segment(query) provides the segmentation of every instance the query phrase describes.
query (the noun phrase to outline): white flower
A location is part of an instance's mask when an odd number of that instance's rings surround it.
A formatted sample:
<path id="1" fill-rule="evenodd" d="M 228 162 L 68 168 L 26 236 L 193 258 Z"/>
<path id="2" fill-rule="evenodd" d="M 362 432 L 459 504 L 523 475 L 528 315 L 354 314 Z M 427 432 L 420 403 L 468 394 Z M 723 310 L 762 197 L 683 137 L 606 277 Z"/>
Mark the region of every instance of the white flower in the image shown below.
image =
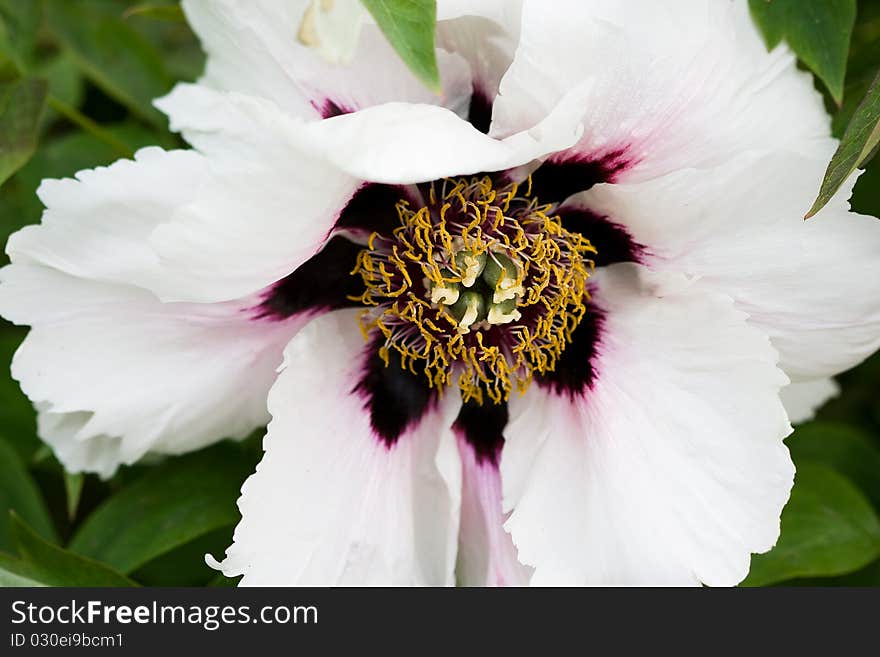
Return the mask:
<path id="1" fill-rule="evenodd" d="M 143 149 L 135 159 L 41 186 L 44 221 L 11 237 L 0 292 L 2 315 L 33 328 L 13 361 L 13 372 L 40 411 L 40 433 L 69 468 L 107 474 L 150 453 L 173 454 L 251 431 L 271 417 L 263 462 L 241 491 L 241 522 L 221 567 L 247 584 L 736 584 L 748 572 L 750 555 L 773 546 L 795 471 L 782 438 L 834 390 L 828 378 L 858 363 L 880 343 L 879 223 L 848 212 L 848 188 L 808 223 L 801 219 L 835 146 L 820 98 L 784 46 L 767 54 L 742 2 L 617 0 L 439 2 L 438 40 L 445 94 L 441 104 L 403 66 L 374 25 L 365 25 L 351 66 L 334 67 L 295 40 L 305 0 L 184 0 L 186 12 L 210 57 L 199 85 L 181 85 L 157 103 L 195 150 Z"/>

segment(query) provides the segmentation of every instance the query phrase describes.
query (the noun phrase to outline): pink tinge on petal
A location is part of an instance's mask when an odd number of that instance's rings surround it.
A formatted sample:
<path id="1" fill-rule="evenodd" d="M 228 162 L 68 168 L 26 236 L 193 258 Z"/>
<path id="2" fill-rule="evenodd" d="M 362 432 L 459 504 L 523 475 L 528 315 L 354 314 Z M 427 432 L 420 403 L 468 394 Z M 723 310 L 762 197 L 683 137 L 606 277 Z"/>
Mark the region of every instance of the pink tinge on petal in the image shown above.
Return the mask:
<path id="1" fill-rule="evenodd" d="M 453 584 L 458 525 L 458 504 L 461 470 L 450 426 L 460 409 L 459 397 L 448 394 L 417 419 L 400 428 L 393 445 L 377 441 L 375 414 L 353 390 L 363 366 L 364 343 L 357 325 L 357 310 L 341 310 L 322 315 L 310 321 L 285 349 L 284 364 L 268 397 L 268 408 L 272 416 L 263 445 L 265 454 L 255 473 L 244 484 L 238 505 L 242 516 L 222 567 L 227 574 L 244 574 L 242 585 L 419 585 L 442 586 Z M 382 406 L 383 412 L 392 413 L 394 406 Z"/>
<path id="2" fill-rule="evenodd" d="M 593 353 L 583 352 L 582 366 L 599 372 L 577 395 L 569 386 L 532 386 L 524 397 L 512 396 L 501 468 L 504 509 L 512 512 L 505 525 L 513 537 L 520 560 L 536 568 L 531 585 L 735 585 L 747 575 L 751 553 L 769 551 L 778 537 L 780 512 L 789 495 L 794 469 L 783 439 L 791 431 L 778 392 L 789 381 L 776 366 L 777 354 L 766 337 L 729 298 L 685 276 L 658 274 L 640 265 L 620 264 L 597 271 L 595 297 L 604 312 L 600 339 Z"/>
<path id="3" fill-rule="evenodd" d="M 500 474 L 496 461 L 478 452 L 463 434 L 457 432 L 457 443 L 462 465 L 462 495 L 457 573 L 460 583 L 466 586 L 523 586 L 528 584 L 532 569 L 518 562 L 511 536 L 502 528 L 508 514 L 502 512 Z"/>

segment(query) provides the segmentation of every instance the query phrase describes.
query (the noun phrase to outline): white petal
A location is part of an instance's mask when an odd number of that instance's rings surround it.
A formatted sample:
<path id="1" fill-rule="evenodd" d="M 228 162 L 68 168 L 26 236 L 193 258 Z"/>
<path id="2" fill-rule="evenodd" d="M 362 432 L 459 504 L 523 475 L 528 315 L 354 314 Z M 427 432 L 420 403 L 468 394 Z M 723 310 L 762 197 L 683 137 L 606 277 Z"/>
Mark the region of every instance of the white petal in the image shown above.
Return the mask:
<path id="1" fill-rule="evenodd" d="M 183 129 L 188 140 L 208 158 L 212 173 L 191 203 L 169 215 L 151 236 L 151 243 L 163 261 L 162 287 L 156 291 L 163 300 L 211 302 L 229 300 L 251 294 L 289 274 L 321 248 L 341 210 L 362 182 L 327 162 L 302 121 L 286 115 L 269 101 L 233 94 L 218 93 L 196 85 L 180 85 L 157 105 L 174 104 L 178 109 L 172 129 Z"/>
<path id="2" fill-rule="evenodd" d="M 616 160 L 627 164 L 619 179 L 641 179 L 686 166 L 698 166 L 722 160 L 732 153 L 758 148 L 783 148 L 811 152 L 830 148 L 829 122 L 810 75 L 796 70 L 794 58 L 783 45 L 769 55 L 749 16 L 747 3 L 710 0 L 682 0 L 672 3 L 649 0 L 561 0 L 550 5 L 543 0 L 524 1 L 522 38 L 513 63 L 503 80 L 493 119 L 493 135 L 504 136 L 530 127 L 547 114 L 568 89 L 587 80 L 594 81 L 590 96 L 582 107 L 585 135 L 573 154 L 592 159 L 618 154 Z"/>
<path id="3" fill-rule="evenodd" d="M 306 189 L 314 189 L 316 198 L 323 199 L 335 190 L 324 189 L 334 183 L 326 161 L 356 179 L 388 183 L 409 183 L 429 181 L 445 177 L 512 168 L 573 144 L 580 135 L 579 109 L 588 89 L 582 87 L 574 88 L 540 125 L 502 140 L 496 140 L 481 133 L 450 110 L 430 105 L 391 103 L 318 122 L 306 122 L 288 117 L 267 101 L 237 94 L 223 94 L 195 85 L 179 85 L 169 96 L 156 103 L 161 108 L 170 103 L 177 106 L 171 128 L 180 131 L 189 142 L 212 157 L 233 156 L 247 158 L 249 162 L 260 156 L 279 170 L 275 175 L 288 181 L 302 179 Z M 287 164 L 274 158 L 289 151 Z M 308 163 L 297 158 L 301 152 L 308 156 Z M 275 146 L 267 142 L 270 137 L 277 140 Z"/>
<path id="4" fill-rule="evenodd" d="M 12 321 L 33 327 L 14 360 L 12 371 L 40 412 L 39 432 L 69 469 L 111 474 L 120 463 L 131 463 L 150 453 L 181 453 L 226 437 L 242 437 L 266 422 L 265 399 L 285 344 L 304 320 L 282 322 L 254 321 L 251 308 L 261 300 L 252 295 L 216 305 L 161 303 L 155 295 L 176 284 L 201 290 L 197 280 L 177 274 L 160 260 L 148 241 L 159 223 L 194 205 L 202 189 L 221 189 L 235 196 L 235 176 L 216 182 L 217 170 L 199 153 L 148 148 L 137 153 L 135 162 L 123 160 L 104 168 L 79 172 L 76 179 L 44 181 L 38 193 L 47 207 L 41 224 L 24 228 L 10 238 L 7 250 L 13 263 L 0 273 L 0 313 Z M 214 271 L 222 273 L 227 263 L 213 262 Z"/>
<path id="5" fill-rule="evenodd" d="M 815 415 L 816 411 L 829 400 L 839 394 L 840 388 L 833 379 L 826 378 L 794 383 L 792 383 L 781 390 L 781 398 L 789 417 L 791 423 L 796 424 L 812 419 Z"/>
<path id="6" fill-rule="evenodd" d="M 438 53 L 438 63 L 445 94 L 440 99 L 410 72 L 375 24 L 364 24 L 349 64 L 337 65 L 325 61 L 317 51 L 302 44 L 300 27 L 311 0 L 187 0 L 183 4 L 189 22 L 199 37 L 208 56 L 205 74 L 200 83 L 221 90 L 240 92 L 272 100 L 290 114 L 305 118 L 320 118 L 328 100 L 346 110 L 351 111 L 391 101 L 442 103 L 451 108 L 464 108 L 471 89 L 469 68 L 461 57 L 447 53 Z M 174 120 L 177 107 L 168 105 L 164 108 Z"/>
<path id="7" fill-rule="evenodd" d="M 775 352 L 761 332 L 748 326 L 745 315 L 734 309 L 731 301 L 674 277 L 660 279 L 633 265 L 616 265 L 597 273 L 596 303 L 606 312 L 599 348 L 598 376 L 590 389 L 572 399 L 532 386 L 524 398 L 511 399 L 511 422 L 501 464 L 505 509 L 514 509 L 507 523 L 522 562 L 536 566 L 532 584 L 733 585 L 748 573 L 751 553 L 767 551 L 778 537 L 780 512 L 789 495 L 795 470 L 782 439 L 791 431 L 777 392 L 788 380 L 775 366 Z"/>
<path id="8" fill-rule="evenodd" d="M 254 321 L 243 303 L 205 305 L 161 303 L 149 292 L 133 287 L 81 279 L 43 266 L 17 263 L 0 270 L 0 313 L 12 321 L 33 327 L 12 361 L 12 374 L 40 411 L 39 433 L 69 470 L 111 475 L 120 464 L 130 464 L 149 453 L 176 454 L 200 448 L 224 437 L 243 438 L 268 420 L 265 401 L 285 344 L 298 327 L 297 323 Z"/>
<path id="9" fill-rule="evenodd" d="M 40 225 L 28 226 L 11 237 L 6 248 L 13 262 L 35 261 L 79 277 L 134 285 L 151 291 L 165 301 L 210 302 L 234 300 L 256 293 L 288 274 L 321 248 L 340 210 L 362 182 L 319 159 L 289 126 L 303 124 L 289 119 L 268 102 L 256 101 L 245 107 L 220 102 L 224 96 L 214 93 L 218 103 L 190 103 L 190 111 L 212 111 L 214 123 L 196 140 L 204 153 L 147 148 L 137 152 L 135 161 L 121 160 L 108 167 L 78 172 L 75 179 L 45 180 L 37 192 L 47 208 Z"/>
<path id="10" fill-rule="evenodd" d="M 462 437 L 458 441 L 462 465 L 461 522 L 457 572 L 459 584 L 465 586 L 526 586 L 531 576 L 531 569 L 519 563 L 511 537 L 503 527 L 506 516 L 502 510 L 501 479 L 497 464 L 478 459 L 474 450 Z"/>
<path id="11" fill-rule="evenodd" d="M 272 418 L 264 443 L 265 455 L 256 472 L 244 485 L 239 503 L 242 518 L 222 568 L 227 575 L 244 574 L 244 585 L 443 585 L 452 584 L 457 540 L 460 468 L 450 427 L 461 403 L 449 394 L 414 427 L 406 431 L 390 449 L 373 435 L 365 405 L 354 389 L 360 378 L 365 346 L 357 326 L 357 311 L 339 311 L 318 318 L 305 327 L 286 349 L 284 366 L 268 398 Z"/>
<path id="12" fill-rule="evenodd" d="M 376 182 L 393 183 L 409 183 L 430 181 L 446 177 L 513 168 L 574 143 L 581 132 L 573 107 L 574 99 L 583 93 L 583 89 L 575 89 L 571 96 L 540 124 L 527 131 L 499 140 L 488 137 L 450 111 L 435 106 L 392 103 L 335 118 L 308 126 L 317 144 L 323 145 L 328 159 L 352 175 Z"/>
<path id="13" fill-rule="evenodd" d="M 13 262 L 35 262 L 79 277 L 114 283 L 131 284 L 154 291 L 163 283 L 159 260 L 149 244 L 149 235 L 159 223 L 193 200 L 197 190 L 205 184 L 210 175 L 208 163 L 200 154 L 189 151 L 165 151 L 153 147 L 140 150 L 133 161 L 121 160 L 109 166 L 78 172 L 75 179 L 44 180 L 37 193 L 46 207 L 41 224 L 26 227 L 10 237 L 6 250 Z"/>
<path id="14" fill-rule="evenodd" d="M 703 170 L 685 170 L 641 184 L 599 185 L 582 197 L 592 210 L 624 225 L 651 254 L 646 264 L 700 277 L 735 300 L 751 317 L 751 321 L 769 334 L 780 353 L 782 368 L 795 381 L 829 377 L 853 366 L 880 347 L 880 300 L 876 293 L 876 281 L 880 279 L 880 220 L 848 212 L 848 198 L 855 180 L 851 179 L 820 214 L 805 222 L 802 217 L 820 184 L 826 161 L 783 153 L 767 155 L 747 155 L 719 167 Z"/>
<path id="15" fill-rule="evenodd" d="M 475 91 L 482 94 L 490 103 L 496 97 L 501 79 L 511 64 L 516 46 L 519 40 L 522 9 L 522 0 L 488 0 L 478 3 L 468 0 L 441 0 L 437 5 L 437 46 L 462 56 L 469 63 Z"/>
<path id="16" fill-rule="evenodd" d="M 38 404 L 37 427 L 38 435 L 51 446 L 58 459 L 70 473 L 85 472 L 95 473 L 105 479 L 113 475 L 122 461 L 122 438 L 100 435 L 81 440 L 76 437 L 91 417 L 91 413 L 54 413 L 40 409 Z"/>

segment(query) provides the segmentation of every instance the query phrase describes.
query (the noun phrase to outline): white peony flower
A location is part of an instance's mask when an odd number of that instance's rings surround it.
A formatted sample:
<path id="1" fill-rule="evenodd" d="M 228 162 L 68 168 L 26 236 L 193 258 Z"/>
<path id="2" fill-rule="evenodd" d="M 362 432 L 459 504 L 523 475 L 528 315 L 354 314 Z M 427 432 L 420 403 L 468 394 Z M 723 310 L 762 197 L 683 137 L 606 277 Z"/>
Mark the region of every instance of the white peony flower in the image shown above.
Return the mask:
<path id="1" fill-rule="evenodd" d="M 221 569 L 248 584 L 736 584 L 748 574 L 750 555 L 774 545 L 795 469 L 782 439 L 835 390 L 829 378 L 859 362 L 880 344 L 880 222 L 847 212 L 851 185 L 810 222 L 801 220 L 835 146 L 820 97 L 785 46 L 767 54 L 743 2 L 716 0 L 540 0 L 439 2 L 438 44 L 445 95 L 436 99 L 408 72 L 373 24 L 364 24 L 351 66 L 333 66 L 295 38 L 307 0 L 183 0 L 186 11 L 209 56 L 201 83 L 180 86 L 157 103 L 195 150 L 144 149 L 131 160 L 42 185 L 43 221 L 12 236 L 0 287 L 0 313 L 32 329 L 13 362 L 13 373 L 39 410 L 39 431 L 68 468 L 107 474 L 148 454 L 177 454 L 269 424 L 263 461 L 241 491 L 242 520 Z"/>

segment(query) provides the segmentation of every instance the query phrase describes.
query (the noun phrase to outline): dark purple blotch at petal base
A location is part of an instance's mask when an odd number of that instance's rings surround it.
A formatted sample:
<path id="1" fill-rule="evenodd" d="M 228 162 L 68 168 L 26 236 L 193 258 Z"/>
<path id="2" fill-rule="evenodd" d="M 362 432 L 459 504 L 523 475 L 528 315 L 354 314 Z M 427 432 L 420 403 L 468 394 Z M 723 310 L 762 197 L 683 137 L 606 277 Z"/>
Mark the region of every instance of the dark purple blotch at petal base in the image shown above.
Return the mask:
<path id="1" fill-rule="evenodd" d="M 257 308 L 256 317 L 260 319 L 284 320 L 301 313 L 326 311 L 360 305 L 349 298 L 362 294 L 364 290 L 362 279 L 351 275 L 358 253 L 364 248 L 338 235 L 329 240 L 322 250 L 304 263 L 292 273 L 274 284 L 267 292 L 262 303 Z"/>
<path id="2" fill-rule="evenodd" d="M 410 187 L 374 183 L 370 183 L 361 187 L 353 196 L 341 213 L 335 225 L 335 229 L 345 229 L 370 233 L 376 232 L 389 237 L 393 230 L 400 225 L 400 220 L 396 210 L 396 204 L 402 200 L 407 200 L 414 205 L 420 204 L 421 200 L 417 198 Z"/>
<path id="3" fill-rule="evenodd" d="M 572 400 L 584 395 L 591 389 L 598 375 L 597 365 L 605 314 L 594 302 L 587 305 L 587 313 L 574 331 L 570 342 L 562 353 L 553 371 L 535 375 L 534 383 L 561 396 L 565 396 Z"/>
<path id="4" fill-rule="evenodd" d="M 371 426 L 377 439 L 390 449 L 407 430 L 415 426 L 436 403 L 436 392 L 429 387 L 425 374 L 417 375 L 401 367 L 400 355 L 394 349 L 390 350 L 388 367 L 379 354 L 379 349 L 385 342 L 385 336 L 378 332 L 364 350 L 364 361 L 360 379 L 351 391 L 364 399 L 364 411 L 369 413 Z"/>
<path id="5" fill-rule="evenodd" d="M 597 214 L 586 208 L 563 206 L 556 211 L 562 222 L 563 227 L 567 230 L 578 233 L 587 238 L 598 252 L 591 257 L 596 268 L 624 262 L 642 262 L 646 250 L 643 245 L 635 241 L 625 227 L 613 221 L 608 217 Z"/>
<path id="6" fill-rule="evenodd" d="M 532 196 L 539 199 L 542 203 L 561 203 L 574 194 L 588 190 L 597 184 L 614 181 L 615 177 L 630 166 L 631 162 L 627 159 L 625 148 L 597 156 L 587 155 L 547 160 L 532 173 Z"/>
<path id="7" fill-rule="evenodd" d="M 319 113 L 322 118 L 326 119 L 350 113 L 353 111 L 345 106 L 336 102 L 331 99 L 327 99 L 322 102 L 316 101 L 312 101 L 312 104 Z"/>
<path id="8" fill-rule="evenodd" d="M 457 418 L 453 425 L 453 429 L 473 448 L 478 463 L 488 463 L 497 467 L 504 442 L 503 434 L 509 419 L 509 415 L 507 403 L 497 404 L 488 399 L 482 406 L 473 401 L 464 402 Z"/>
<path id="9" fill-rule="evenodd" d="M 491 124 L 493 105 L 492 101 L 486 93 L 474 87 L 469 106 L 467 120 L 478 130 L 484 134 L 488 134 Z"/>

